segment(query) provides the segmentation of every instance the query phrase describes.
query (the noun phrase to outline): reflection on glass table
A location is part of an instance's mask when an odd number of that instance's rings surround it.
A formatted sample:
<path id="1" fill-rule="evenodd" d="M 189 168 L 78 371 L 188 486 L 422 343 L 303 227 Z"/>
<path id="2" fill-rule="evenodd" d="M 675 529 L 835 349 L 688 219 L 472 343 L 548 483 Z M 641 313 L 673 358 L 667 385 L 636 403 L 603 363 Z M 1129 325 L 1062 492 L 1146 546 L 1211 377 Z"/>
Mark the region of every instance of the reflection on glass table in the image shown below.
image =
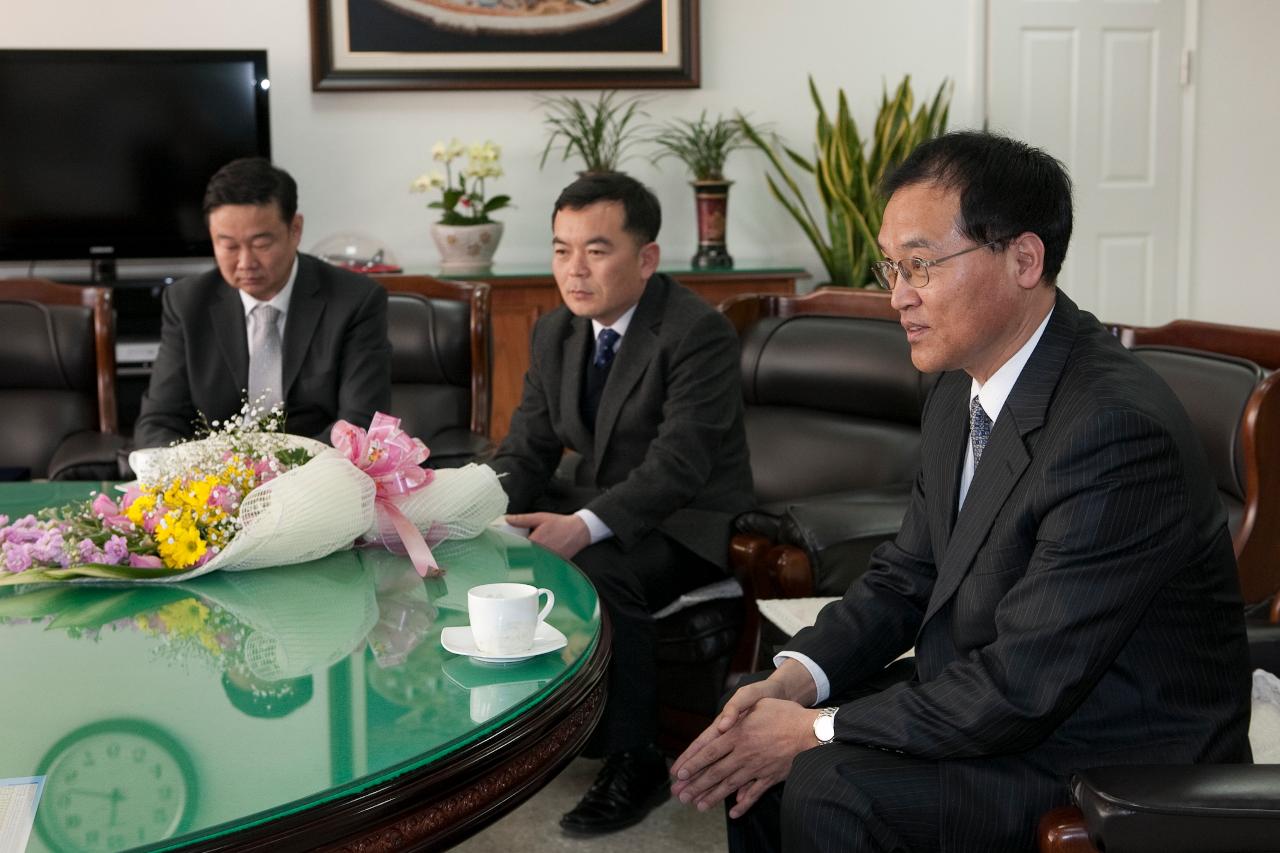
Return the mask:
<path id="1" fill-rule="evenodd" d="M 491 531 L 473 540 L 442 543 L 434 552 L 446 575 L 423 581 L 404 557 L 379 550 L 353 550 L 295 566 L 211 575 L 169 586 L 74 585 L 12 587 L 0 590 L 0 646 L 8 650 L 0 715 L 23 732 L 0 743 L 0 778 L 47 775 L 29 848 L 33 853 L 269 843 L 305 847 L 309 839 L 353 837 L 381 824 L 391 828 L 412 812 L 432 807 L 431 838 L 453 840 L 487 822 L 433 795 L 479 784 L 518 756 L 531 768 L 527 785 L 540 784 L 573 756 L 598 716 L 606 652 L 594 589 L 574 567 L 519 538 Z M 443 627 L 466 625 L 466 589 L 504 579 L 554 588 L 557 602 L 548 620 L 570 638 L 565 649 L 515 665 L 490 667 L 445 652 L 439 640 Z M 0 513 L 11 514 L 73 497 L 63 484 L 0 485 Z"/>

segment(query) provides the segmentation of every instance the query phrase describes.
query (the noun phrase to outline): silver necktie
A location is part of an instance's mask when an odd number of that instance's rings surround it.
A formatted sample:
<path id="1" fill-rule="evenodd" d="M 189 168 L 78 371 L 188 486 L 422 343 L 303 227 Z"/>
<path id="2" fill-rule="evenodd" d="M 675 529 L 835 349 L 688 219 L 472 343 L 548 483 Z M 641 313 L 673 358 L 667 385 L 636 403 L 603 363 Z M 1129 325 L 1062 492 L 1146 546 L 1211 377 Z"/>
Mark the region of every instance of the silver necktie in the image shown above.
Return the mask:
<path id="1" fill-rule="evenodd" d="M 261 396 L 261 401 L 258 406 L 265 409 L 284 401 L 281 393 L 282 377 L 282 348 L 278 322 L 281 311 L 271 306 L 261 303 L 250 312 L 251 324 L 248 394 L 251 404 Z"/>
<path id="2" fill-rule="evenodd" d="M 993 423 L 981 405 L 979 397 L 975 395 L 972 399 L 970 411 L 970 436 L 972 447 L 975 471 L 979 463 L 989 439 Z"/>

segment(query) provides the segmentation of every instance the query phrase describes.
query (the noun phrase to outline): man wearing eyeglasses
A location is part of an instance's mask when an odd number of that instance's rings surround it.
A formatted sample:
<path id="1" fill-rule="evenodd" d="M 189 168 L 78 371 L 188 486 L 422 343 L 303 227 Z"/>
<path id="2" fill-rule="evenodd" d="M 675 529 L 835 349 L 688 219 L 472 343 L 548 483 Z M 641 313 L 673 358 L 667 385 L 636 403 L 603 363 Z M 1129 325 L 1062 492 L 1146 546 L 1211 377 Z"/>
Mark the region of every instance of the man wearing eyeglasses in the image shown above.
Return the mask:
<path id="1" fill-rule="evenodd" d="M 1055 286 L 1073 226 L 1070 181 L 1059 162 L 1032 147 L 997 135 L 954 133 L 921 145 L 888 180 L 876 280 L 891 292 L 917 369 L 942 373 L 922 416 L 921 468 L 900 534 L 873 554 L 869 570 L 776 658 L 777 671 L 736 691 L 715 723 L 675 762 L 673 792 L 702 809 L 728 799 L 731 850 L 1022 851 L 1031 849 L 1038 816 L 1069 801 L 1066 780 L 1073 771 L 1103 764 L 1248 762 L 1249 666 L 1232 544 L 1202 449 L 1180 405 L 1166 385 Z M 890 663 L 914 645 L 914 659 Z"/>

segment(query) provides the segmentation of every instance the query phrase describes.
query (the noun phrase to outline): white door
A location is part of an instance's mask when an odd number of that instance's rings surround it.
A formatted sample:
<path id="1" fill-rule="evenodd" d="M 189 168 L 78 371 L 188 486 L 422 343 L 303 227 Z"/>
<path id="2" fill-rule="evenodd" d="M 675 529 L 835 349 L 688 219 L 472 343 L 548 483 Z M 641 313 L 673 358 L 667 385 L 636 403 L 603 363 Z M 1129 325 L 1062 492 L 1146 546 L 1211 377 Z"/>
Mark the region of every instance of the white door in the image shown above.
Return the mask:
<path id="1" fill-rule="evenodd" d="M 1179 308 L 1179 234 L 1181 199 L 1184 26 L 1184 0 L 988 0 L 987 126 L 1047 150 L 1067 165 L 1075 190 L 1075 229 L 1059 285 L 1080 305 L 1106 321 L 1159 324 L 1177 316 Z"/>

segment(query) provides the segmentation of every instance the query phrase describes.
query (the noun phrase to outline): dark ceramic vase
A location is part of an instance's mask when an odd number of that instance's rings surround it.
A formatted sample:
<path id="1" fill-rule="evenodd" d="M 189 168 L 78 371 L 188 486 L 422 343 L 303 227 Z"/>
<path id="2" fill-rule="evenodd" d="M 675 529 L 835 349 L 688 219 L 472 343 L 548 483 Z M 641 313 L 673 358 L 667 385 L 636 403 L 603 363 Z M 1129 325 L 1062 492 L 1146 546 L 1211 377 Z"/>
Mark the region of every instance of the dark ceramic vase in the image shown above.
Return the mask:
<path id="1" fill-rule="evenodd" d="M 693 269 L 731 269 L 734 263 L 726 248 L 727 200 L 730 180 L 699 180 L 693 182 L 697 215 L 698 249 L 691 262 Z"/>

